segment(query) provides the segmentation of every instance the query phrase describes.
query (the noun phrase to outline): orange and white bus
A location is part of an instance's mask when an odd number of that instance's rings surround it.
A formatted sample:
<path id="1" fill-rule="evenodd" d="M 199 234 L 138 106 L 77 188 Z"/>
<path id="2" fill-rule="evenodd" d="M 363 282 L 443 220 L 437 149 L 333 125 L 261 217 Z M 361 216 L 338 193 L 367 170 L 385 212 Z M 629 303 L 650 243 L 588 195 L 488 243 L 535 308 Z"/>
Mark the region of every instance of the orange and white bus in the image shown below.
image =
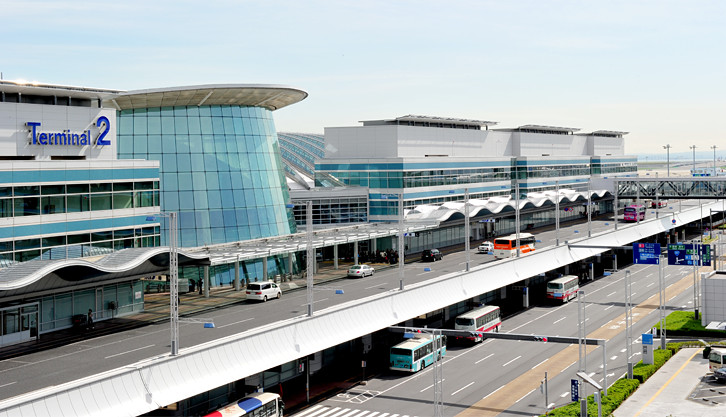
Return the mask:
<path id="1" fill-rule="evenodd" d="M 498 332 L 501 326 L 500 309 L 498 306 L 494 306 L 488 305 L 469 311 L 455 318 L 455 330 L 468 330 L 474 332 L 488 332 L 493 331 Z M 478 335 L 473 335 L 465 338 L 476 343 L 480 342 L 484 339 Z M 460 340 L 460 337 L 455 338 Z"/>
<path id="2" fill-rule="evenodd" d="M 517 249 L 516 244 L 517 237 L 515 233 L 509 236 L 497 238 L 494 241 L 494 248 L 493 253 L 496 259 L 507 258 L 516 256 Z M 535 250 L 535 242 L 536 240 L 534 235 L 527 233 L 519 233 L 520 253 L 527 253 Z"/>

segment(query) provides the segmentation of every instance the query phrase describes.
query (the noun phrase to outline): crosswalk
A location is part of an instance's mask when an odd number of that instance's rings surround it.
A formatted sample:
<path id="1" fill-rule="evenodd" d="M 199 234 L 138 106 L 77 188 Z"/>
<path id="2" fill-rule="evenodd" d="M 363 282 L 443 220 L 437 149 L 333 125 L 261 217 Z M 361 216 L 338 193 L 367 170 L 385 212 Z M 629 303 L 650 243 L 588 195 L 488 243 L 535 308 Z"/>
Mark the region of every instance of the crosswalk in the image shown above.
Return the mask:
<path id="1" fill-rule="evenodd" d="M 291 417 L 417 417 L 405 414 L 393 414 L 385 412 L 379 412 L 348 408 L 338 407 L 333 407 L 320 405 L 316 405 L 312 407 L 294 415 Z"/>

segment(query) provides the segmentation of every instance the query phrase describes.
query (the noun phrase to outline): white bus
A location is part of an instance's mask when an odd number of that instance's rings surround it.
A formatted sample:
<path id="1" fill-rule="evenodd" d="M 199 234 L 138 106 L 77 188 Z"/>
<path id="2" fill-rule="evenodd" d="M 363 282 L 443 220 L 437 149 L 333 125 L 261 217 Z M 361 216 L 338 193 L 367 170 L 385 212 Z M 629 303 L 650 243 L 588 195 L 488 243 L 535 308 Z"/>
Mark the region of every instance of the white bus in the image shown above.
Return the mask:
<path id="1" fill-rule="evenodd" d="M 712 372 L 720 368 L 726 367 L 726 348 L 718 348 L 714 347 L 710 349 L 709 358 L 709 370 Z"/>
<path id="2" fill-rule="evenodd" d="M 468 330 L 474 332 L 480 332 L 499 331 L 501 326 L 500 309 L 498 306 L 482 306 L 482 307 L 472 310 L 455 318 L 455 330 Z M 456 339 L 467 339 L 476 343 L 480 342 L 484 339 L 479 336 L 469 336 L 465 337 L 456 337 Z"/>
<path id="3" fill-rule="evenodd" d="M 568 275 L 553 280 L 547 283 L 547 299 L 560 300 L 563 304 L 576 297 L 579 290 L 579 277 L 572 275 Z"/>
<path id="4" fill-rule="evenodd" d="M 509 236 L 497 238 L 494 241 L 494 248 L 493 253 L 496 259 L 515 257 L 517 252 L 516 241 L 516 233 Z M 529 233 L 520 233 L 519 237 L 520 249 L 520 253 L 524 254 L 535 250 L 535 236 Z"/>
<path id="5" fill-rule="evenodd" d="M 273 393 L 263 392 L 261 393 L 254 393 L 249 395 L 234 403 L 230 404 L 207 415 L 204 417 L 239 417 L 243 416 L 254 417 L 283 417 L 284 404 L 279 394 Z"/>

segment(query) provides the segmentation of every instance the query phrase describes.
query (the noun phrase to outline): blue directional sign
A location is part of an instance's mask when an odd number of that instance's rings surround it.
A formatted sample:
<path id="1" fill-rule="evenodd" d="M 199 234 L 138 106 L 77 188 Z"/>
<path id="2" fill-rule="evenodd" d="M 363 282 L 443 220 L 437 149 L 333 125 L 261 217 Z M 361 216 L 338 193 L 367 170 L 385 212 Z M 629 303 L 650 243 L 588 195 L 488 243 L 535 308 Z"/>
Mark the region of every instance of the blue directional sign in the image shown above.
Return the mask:
<path id="1" fill-rule="evenodd" d="M 633 262 L 636 264 L 659 264 L 660 244 L 656 243 L 633 243 Z"/>
<path id="2" fill-rule="evenodd" d="M 576 379 L 571 379 L 571 401 L 575 402 L 579 400 L 579 387 L 578 380 Z"/>
<path id="3" fill-rule="evenodd" d="M 710 245 L 686 244 L 677 243 L 677 244 L 668 244 L 668 265 L 694 265 L 711 266 L 711 250 Z"/>
<path id="4" fill-rule="evenodd" d="M 642 344 L 649 345 L 653 345 L 653 335 L 650 333 L 646 333 L 641 335 Z"/>

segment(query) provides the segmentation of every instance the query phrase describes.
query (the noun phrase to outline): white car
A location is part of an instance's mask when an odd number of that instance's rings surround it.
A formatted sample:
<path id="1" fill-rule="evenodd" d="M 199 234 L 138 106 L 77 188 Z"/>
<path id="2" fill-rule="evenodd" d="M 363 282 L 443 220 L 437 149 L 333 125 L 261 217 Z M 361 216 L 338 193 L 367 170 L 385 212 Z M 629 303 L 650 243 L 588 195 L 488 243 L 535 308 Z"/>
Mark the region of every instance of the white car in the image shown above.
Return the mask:
<path id="1" fill-rule="evenodd" d="M 246 298 L 252 300 L 257 300 L 265 302 L 269 299 L 275 298 L 280 299 L 282 294 L 280 287 L 275 283 L 271 281 L 266 281 L 264 282 L 256 282 L 248 284 L 246 290 Z"/>
<path id="2" fill-rule="evenodd" d="M 348 270 L 347 277 L 359 277 L 372 276 L 375 272 L 374 268 L 368 265 L 363 264 L 361 265 L 354 265 Z"/>
<path id="3" fill-rule="evenodd" d="M 486 241 L 481 243 L 478 247 L 478 252 L 481 253 L 488 253 L 493 251 L 494 250 L 494 246 L 492 242 Z"/>

